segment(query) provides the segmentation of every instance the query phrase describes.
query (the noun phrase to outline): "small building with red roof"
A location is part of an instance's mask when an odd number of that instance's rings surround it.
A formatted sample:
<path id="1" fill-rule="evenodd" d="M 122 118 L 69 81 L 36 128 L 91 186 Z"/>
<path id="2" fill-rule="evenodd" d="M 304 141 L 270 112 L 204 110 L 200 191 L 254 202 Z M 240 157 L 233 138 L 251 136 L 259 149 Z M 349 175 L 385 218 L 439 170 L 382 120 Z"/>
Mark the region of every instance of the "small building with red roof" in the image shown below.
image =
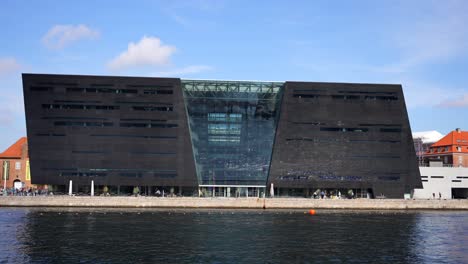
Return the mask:
<path id="1" fill-rule="evenodd" d="M 424 155 L 424 160 L 427 164 L 430 161 L 442 161 L 444 166 L 463 167 L 468 167 L 468 131 L 463 131 L 458 128 L 456 130 L 452 131 L 441 139 L 435 143 L 429 148 Z"/>
<path id="2" fill-rule="evenodd" d="M 0 187 L 4 188 L 6 181 L 6 189 L 14 188 L 18 189 L 31 187 L 31 179 L 29 163 L 28 146 L 26 137 L 21 137 L 12 145 L 0 154 L 0 164 L 2 165 L 0 173 L 1 183 Z"/>

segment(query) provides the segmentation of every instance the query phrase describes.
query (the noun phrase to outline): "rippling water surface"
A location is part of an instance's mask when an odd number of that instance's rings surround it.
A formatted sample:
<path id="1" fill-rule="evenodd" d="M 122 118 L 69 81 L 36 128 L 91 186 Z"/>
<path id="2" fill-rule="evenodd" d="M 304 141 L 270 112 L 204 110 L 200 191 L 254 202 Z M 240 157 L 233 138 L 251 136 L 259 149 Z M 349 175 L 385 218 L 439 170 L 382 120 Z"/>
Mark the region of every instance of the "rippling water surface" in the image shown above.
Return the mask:
<path id="1" fill-rule="evenodd" d="M 211 210 L 105 209 L 54 209 L 0 208 L 0 261 L 4 263 L 468 263 L 468 212 L 444 211 L 318 211 L 316 216 L 310 216 L 303 211 Z"/>

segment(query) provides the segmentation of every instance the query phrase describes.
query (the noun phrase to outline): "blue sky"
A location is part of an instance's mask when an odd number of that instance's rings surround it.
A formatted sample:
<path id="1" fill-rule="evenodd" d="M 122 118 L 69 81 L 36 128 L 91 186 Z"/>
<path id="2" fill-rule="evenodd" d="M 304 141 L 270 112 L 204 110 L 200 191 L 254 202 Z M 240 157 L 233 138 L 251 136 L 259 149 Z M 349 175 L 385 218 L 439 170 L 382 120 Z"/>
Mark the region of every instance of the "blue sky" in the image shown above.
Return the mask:
<path id="1" fill-rule="evenodd" d="M 3 0 L 0 4 L 0 87 L 2 94 L 0 98 L 0 152 L 21 136 L 26 135 L 21 76 L 21 72 L 108 75 L 159 76 L 204 79 L 272 80 L 277 81 L 294 80 L 340 82 L 385 83 L 402 84 L 413 131 L 436 130 L 444 134 L 458 127 L 468 131 L 468 1 L 462 1 L 283 1 L 93 1 L 37 1 Z"/>

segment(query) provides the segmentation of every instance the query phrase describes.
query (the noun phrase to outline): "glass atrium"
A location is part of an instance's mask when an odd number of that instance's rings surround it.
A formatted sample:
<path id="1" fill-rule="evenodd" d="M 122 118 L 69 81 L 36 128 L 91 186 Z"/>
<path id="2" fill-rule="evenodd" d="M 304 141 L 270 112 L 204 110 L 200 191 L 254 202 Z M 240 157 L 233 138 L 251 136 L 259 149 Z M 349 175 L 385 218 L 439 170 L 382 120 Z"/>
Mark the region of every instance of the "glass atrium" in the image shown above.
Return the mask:
<path id="1" fill-rule="evenodd" d="M 258 196 L 260 191 L 264 191 L 267 181 L 279 112 L 280 101 L 284 83 L 276 82 L 217 81 L 205 80 L 182 80 L 182 83 L 188 116 L 197 174 L 200 187 L 205 188 L 212 196 L 217 192 L 216 196 L 230 196 L 243 194 Z"/>

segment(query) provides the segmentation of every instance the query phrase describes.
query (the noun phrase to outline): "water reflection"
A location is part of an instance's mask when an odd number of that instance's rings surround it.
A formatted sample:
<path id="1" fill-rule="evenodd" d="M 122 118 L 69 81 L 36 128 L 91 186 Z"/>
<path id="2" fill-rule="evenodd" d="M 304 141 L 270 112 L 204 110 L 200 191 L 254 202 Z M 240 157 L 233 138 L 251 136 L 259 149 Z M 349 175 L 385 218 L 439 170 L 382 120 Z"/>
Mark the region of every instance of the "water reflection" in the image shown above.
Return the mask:
<path id="1" fill-rule="evenodd" d="M 131 262 L 170 263 L 314 263 L 319 262 L 334 263 L 360 263 L 364 262 L 379 263 L 461 263 L 467 259 L 468 212 L 411 212 L 351 211 L 321 211 L 315 216 L 310 216 L 301 211 L 254 211 L 204 210 L 106 209 L 0 209 L 0 260 L 11 263 L 61 263 L 65 262 L 102 263 L 127 263 Z"/>
<path id="2" fill-rule="evenodd" d="M 440 212 L 435 211 L 417 214 L 412 240 L 413 248 L 415 255 L 420 256 L 423 263 L 466 263 L 468 260 L 468 239 L 467 222 L 468 218 L 466 212 Z"/>

